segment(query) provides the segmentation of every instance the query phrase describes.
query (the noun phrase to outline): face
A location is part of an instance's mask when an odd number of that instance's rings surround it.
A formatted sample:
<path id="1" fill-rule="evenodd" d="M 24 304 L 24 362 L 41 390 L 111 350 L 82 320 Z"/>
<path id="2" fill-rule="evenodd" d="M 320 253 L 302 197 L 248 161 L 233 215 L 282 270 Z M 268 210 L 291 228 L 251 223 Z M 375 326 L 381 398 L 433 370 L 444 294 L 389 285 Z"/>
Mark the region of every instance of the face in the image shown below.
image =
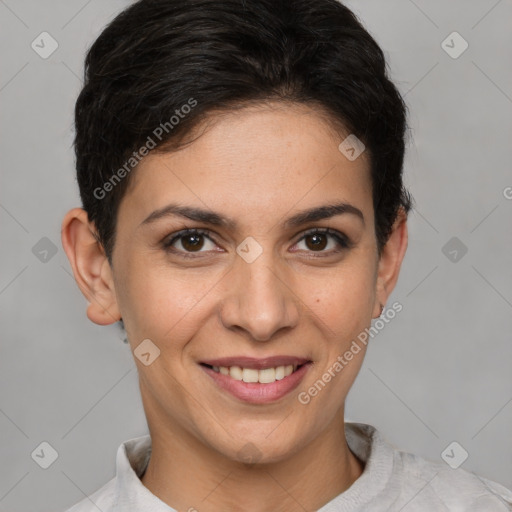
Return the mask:
<path id="1" fill-rule="evenodd" d="M 333 422 L 343 422 L 344 400 L 363 362 L 364 348 L 312 397 L 308 391 L 348 349 L 379 311 L 379 302 L 385 302 L 384 287 L 379 285 L 380 266 L 377 254 L 369 163 L 364 152 L 351 162 L 337 148 L 346 135 L 336 134 L 323 118 L 305 106 L 276 106 L 251 108 L 218 117 L 194 143 L 174 153 L 149 155 L 140 163 L 119 209 L 116 243 L 113 254 L 112 277 L 116 306 L 124 321 L 131 348 L 144 347 L 147 365 L 136 357 L 143 403 L 152 435 L 165 430 L 200 443 L 229 458 L 241 460 L 250 442 L 256 446 L 262 461 L 278 461 L 316 439 Z"/>

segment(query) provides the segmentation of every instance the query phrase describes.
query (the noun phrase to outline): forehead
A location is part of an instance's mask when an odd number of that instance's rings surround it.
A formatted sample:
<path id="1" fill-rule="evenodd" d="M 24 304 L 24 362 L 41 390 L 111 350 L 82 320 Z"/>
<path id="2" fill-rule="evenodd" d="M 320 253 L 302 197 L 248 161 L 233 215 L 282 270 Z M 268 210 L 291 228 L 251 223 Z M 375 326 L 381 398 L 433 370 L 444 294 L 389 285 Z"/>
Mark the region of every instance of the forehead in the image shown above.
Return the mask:
<path id="1" fill-rule="evenodd" d="M 323 202 L 333 202 L 341 199 L 352 203 L 357 202 L 362 209 L 371 207 L 371 184 L 368 154 L 364 151 L 356 160 L 350 160 L 338 147 L 349 134 L 336 128 L 323 113 L 302 105 L 268 104 L 216 115 L 212 114 L 207 123 L 198 126 L 191 135 L 193 142 L 176 151 L 165 153 L 151 153 L 141 161 L 131 176 L 132 182 L 120 207 L 126 213 L 128 209 L 140 219 L 155 209 L 177 200 L 184 203 L 232 211 L 233 215 L 247 214 L 259 216 L 284 209 L 306 207 Z"/>

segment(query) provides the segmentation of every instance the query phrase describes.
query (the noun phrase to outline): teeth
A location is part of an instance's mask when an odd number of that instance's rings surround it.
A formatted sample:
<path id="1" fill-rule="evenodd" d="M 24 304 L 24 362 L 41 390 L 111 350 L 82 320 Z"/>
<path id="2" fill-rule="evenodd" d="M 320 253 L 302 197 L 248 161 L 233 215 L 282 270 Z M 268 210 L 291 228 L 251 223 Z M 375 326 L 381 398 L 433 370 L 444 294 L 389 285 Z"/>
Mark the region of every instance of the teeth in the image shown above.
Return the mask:
<path id="1" fill-rule="evenodd" d="M 213 370 L 224 375 L 227 375 L 236 380 L 243 381 L 247 383 L 272 383 L 277 380 L 281 380 L 296 371 L 298 364 L 292 365 L 280 366 L 273 368 L 268 368 L 259 370 L 247 368 L 242 368 L 238 366 L 226 367 L 213 366 Z"/>
<path id="2" fill-rule="evenodd" d="M 236 380 L 243 380 L 243 373 L 241 368 L 237 366 L 234 366 L 229 369 L 229 373 L 232 378 Z"/>
<path id="3" fill-rule="evenodd" d="M 284 366 L 280 366 L 275 369 L 275 376 L 276 380 L 280 380 L 284 378 L 285 376 L 285 368 Z"/>
<path id="4" fill-rule="evenodd" d="M 258 382 L 259 376 L 259 371 L 255 369 L 243 369 L 242 372 L 242 380 L 247 383 L 254 383 Z"/>
<path id="5" fill-rule="evenodd" d="M 276 379 L 276 370 L 273 368 L 269 368 L 267 369 L 260 370 L 256 373 L 258 373 L 258 381 L 261 383 L 271 383 L 275 381 Z"/>

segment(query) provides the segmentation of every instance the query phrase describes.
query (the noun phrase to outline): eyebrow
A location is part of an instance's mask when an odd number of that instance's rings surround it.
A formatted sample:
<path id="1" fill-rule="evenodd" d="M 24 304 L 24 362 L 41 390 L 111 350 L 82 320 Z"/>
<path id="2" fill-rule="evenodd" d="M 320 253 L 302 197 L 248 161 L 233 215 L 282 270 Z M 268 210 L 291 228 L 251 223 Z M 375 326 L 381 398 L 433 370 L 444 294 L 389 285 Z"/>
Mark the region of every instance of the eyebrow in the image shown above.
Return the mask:
<path id="1" fill-rule="evenodd" d="M 229 229 L 236 230 L 237 226 L 237 221 L 223 216 L 213 211 L 195 207 L 185 206 L 172 203 L 152 212 L 139 226 L 139 227 L 153 223 L 163 218 L 176 216 L 204 223 Z M 365 224 L 364 216 L 361 210 L 348 203 L 340 202 L 311 208 L 298 213 L 287 219 L 284 223 L 284 227 L 289 228 L 293 228 L 311 222 L 327 219 L 338 215 L 347 214 L 351 214 L 356 216 Z"/>

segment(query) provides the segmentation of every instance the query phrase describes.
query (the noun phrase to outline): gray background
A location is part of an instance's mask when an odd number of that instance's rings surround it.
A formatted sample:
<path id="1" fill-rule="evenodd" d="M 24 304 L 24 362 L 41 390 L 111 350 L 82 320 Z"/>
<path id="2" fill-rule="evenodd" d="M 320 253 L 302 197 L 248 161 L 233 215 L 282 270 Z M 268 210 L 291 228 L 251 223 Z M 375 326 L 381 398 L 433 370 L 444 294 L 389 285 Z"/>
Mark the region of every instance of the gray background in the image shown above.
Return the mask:
<path id="1" fill-rule="evenodd" d="M 418 0 L 356 0 L 348 2 L 387 53 L 391 72 L 409 106 L 412 135 L 406 159 L 406 180 L 418 207 L 409 217 L 410 241 L 400 280 L 389 303 L 399 300 L 405 309 L 372 340 L 367 359 L 347 401 L 347 420 L 375 424 L 395 446 L 440 462 L 442 451 L 455 440 L 470 454 L 462 467 L 512 488 L 512 264 L 512 202 L 503 191 L 512 186 L 512 66 L 511 0 L 434 1 Z M 114 475 L 116 450 L 122 441 L 146 433 L 147 428 L 140 400 L 135 365 L 117 326 L 99 327 L 85 317 L 86 302 L 75 283 L 60 241 L 60 225 L 66 210 L 79 205 L 72 148 L 73 105 L 81 85 L 84 52 L 108 21 L 130 2 L 118 0 L 54 0 L 50 1 L 0 0 L 1 73 L 0 78 L 2 181 L 0 193 L 1 256 L 0 275 L 1 346 L 0 373 L 0 511 L 60 511 L 98 489 Z M 58 40 L 59 48 L 47 59 L 40 58 L 30 44 L 44 30 Z M 58 452 L 58 459 L 45 471 L 35 463 L 30 454 L 45 440 Z M 469 48 L 455 60 L 444 51 L 440 43 L 455 30 L 469 43 Z M 441 249 L 454 236 L 469 249 L 463 257 L 453 262 Z M 58 252 L 41 262 L 32 249 L 44 236 L 53 242 Z"/>

